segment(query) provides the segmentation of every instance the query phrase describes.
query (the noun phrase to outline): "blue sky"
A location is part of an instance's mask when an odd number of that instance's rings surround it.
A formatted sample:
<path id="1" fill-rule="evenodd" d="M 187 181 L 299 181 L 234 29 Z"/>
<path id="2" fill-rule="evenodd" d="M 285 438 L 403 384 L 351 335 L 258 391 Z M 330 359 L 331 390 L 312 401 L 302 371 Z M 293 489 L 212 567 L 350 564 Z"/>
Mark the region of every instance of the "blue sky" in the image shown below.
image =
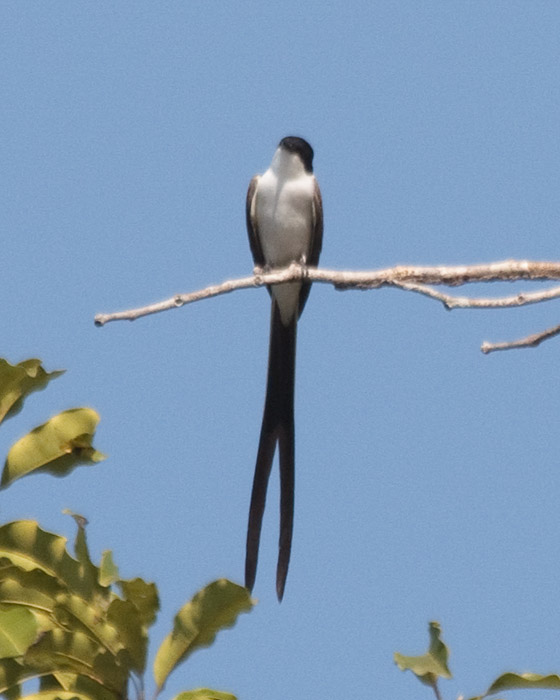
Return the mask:
<path id="1" fill-rule="evenodd" d="M 62 409 L 89 404 L 103 416 L 95 443 L 110 459 L 60 481 L 46 475 L 24 479 L 2 494 L 2 519 L 36 517 L 45 528 L 73 535 L 73 522 L 60 511 L 68 507 L 89 517 L 89 540 L 96 555 L 111 547 L 123 575 L 157 581 L 163 601 L 152 648 L 164 638 L 175 612 L 199 587 L 220 576 L 242 581 L 246 522 L 264 396 L 270 304 L 265 290 L 243 291 L 138 321 L 94 328 L 93 314 L 138 306 L 252 271 L 244 218 L 244 197 L 251 176 L 266 169 L 279 138 L 294 133 L 311 141 L 326 211 L 322 266 L 340 269 L 371 269 L 400 264 L 476 263 L 511 258 L 557 260 L 560 211 L 560 4 L 542 1 L 258 2 L 26 2 L 5 0 L 0 7 L 2 181 L 1 189 L 2 355 L 13 362 L 38 355 L 48 368 L 69 370 L 1 429 L 3 454 L 18 437 Z M 445 698 L 480 693 L 503 670 L 559 672 L 559 446 L 558 339 L 533 350 L 481 355 L 481 341 L 514 339 L 559 323 L 557 303 L 505 311 L 446 311 L 427 299 L 396 291 L 344 292 L 315 285 L 299 327 L 296 390 L 296 516 L 293 553 L 284 602 L 277 605 L 274 586 L 278 520 L 277 468 L 271 483 L 255 591 L 259 606 L 171 678 L 165 696 L 200 685 L 232 691 L 244 700 L 309 697 L 430 697 L 430 691 L 393 666 L 392 652 L 421 653 L 427 644 L 427 621 L 440 620 L 455 678 L 440 687 Z M 502 294 L 518 287 L 478 287 L 477 292 Z M 552 694 L 516 693 L 523 700 Z"/>

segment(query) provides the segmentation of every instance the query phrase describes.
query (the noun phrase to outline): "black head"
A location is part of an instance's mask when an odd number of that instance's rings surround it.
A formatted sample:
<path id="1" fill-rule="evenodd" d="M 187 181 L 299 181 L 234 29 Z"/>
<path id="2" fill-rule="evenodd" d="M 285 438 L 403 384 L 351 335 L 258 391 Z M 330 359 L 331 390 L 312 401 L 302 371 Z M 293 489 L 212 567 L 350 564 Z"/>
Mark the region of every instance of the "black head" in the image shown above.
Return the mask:
<path id="1" fill-rule="evenodd" d="M 279 146 L 289 152 L 296 153 L 299 155 L 302 161 L 306 172 L 311 173 L 313 172 L 313 159 L 314 153 L 312 148 L 308 142 L 302 138 L 294 136 L 289 136 L 284 138 L 280 141 Z"/>

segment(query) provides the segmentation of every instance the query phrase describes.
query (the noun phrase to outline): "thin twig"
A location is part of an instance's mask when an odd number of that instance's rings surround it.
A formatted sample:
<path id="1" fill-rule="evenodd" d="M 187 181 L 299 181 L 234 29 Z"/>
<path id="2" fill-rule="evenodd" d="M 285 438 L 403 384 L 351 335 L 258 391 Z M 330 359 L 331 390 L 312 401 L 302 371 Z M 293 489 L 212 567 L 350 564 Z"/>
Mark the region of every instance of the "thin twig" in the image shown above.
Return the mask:
<path id="1" fill-rule="evenodd" d="M 228 281 L 186 294 L 178 294 L 169 299 L 145 306 L 119 312 L 97 314 L 94 319 L 95 325 L 100 326 L 112 321 L 125 320 L 133 321 L 141 317 L 176 308 L 205 299 L 210 298 L 242 289 L 263 286 L 267 284 L 280 284 L 288 281 L 299 280 L 307 276 L 308 269 L 294 262 L 290 267 L 279 270 Z"/>
<path id="2" fill-rule="evenodd" d="M 419 284 L 394 282 L 393 286 L 400 288 L 406 291 L 414 292 L 442 302 L 445 307 L 450 310 L 457 308 L 506 308 L 517 307 L 552 300 L 560 297 L 560 287 L 555 287 L 551 289 L 535 292 L 522 292 L 511 296 L 495 298 L 480 298 L 458 297 L 442 293 L 429 286 Z"/>
<path id="3" fill-rule="evenodd" d="M 486 354 L 496 351 L 513 349 L 531 347 L 535 347 L 546 340 L 560 334 L 560 325 L 556 326 L 541 332 L 526 337 L 518 340 L 506 342 L 496 343 L 484 342 L 481 347 L 481 351 Z"/>
<path id="4" fill-rule="evenodd" d="M 436 699 L 437 700 L 442 700 L 442 697 L 440 693 L 437 681 L 437 678 L 433 683 L 432 685 Z"/>

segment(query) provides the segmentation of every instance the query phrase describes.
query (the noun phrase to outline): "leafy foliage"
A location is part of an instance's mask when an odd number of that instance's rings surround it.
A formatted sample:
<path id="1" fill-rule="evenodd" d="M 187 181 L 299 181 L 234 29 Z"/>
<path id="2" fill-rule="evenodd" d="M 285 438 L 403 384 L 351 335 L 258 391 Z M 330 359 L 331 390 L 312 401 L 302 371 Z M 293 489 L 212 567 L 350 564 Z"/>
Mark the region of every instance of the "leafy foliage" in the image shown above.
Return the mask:
<path id="1" fill-rule="evenodd" d="M 132 680 L 140 698 L 144 698 L 144 677 L 148 648 L 148 633 L 160 608 L 156 585 L 140 578 L 122 579 L 110 549 L 105 551 L 98 566 L 91 560 L 86 535 L 87 519 L 71 512 L 77 526 L 73 555 L 68 551 L 66 538 L 43 530 L 35 521 L 25 520 L 0 525 L 0 694 L 10 700 L 126 700 Z M 9 451 L 2 474 L 0 488 L 5 488 L 23 476 L 41 471 L 64 477 L 81 464 L 93 465 L 106 458 L 92 444 L 100 416 L 91 408 L 74 408 L 58 414 L 17 441 Z M 153 670 L 157 698 L 171 674 L 198 649 L 211 645 L 220 630 L 234 626 L 240 613 L 248 612 L 254 604 L 247 589 L 221 578 L 203 588 L 176 613 L 172 629 L 156 653 Z M 46 372 L 37 358 L 12 365 L 0 357 L 0 423 L 20 412 L 28 395 L 44 388 L 63 371 Z M 417 657 L 394 653 L 394 660 L 401 670 L 409 670 L 441 700 L 438 680 L 452 678 L 448 665 L 449 651 L 442 639 L 439 622 L 429 622 L 429 651 Z M 481 700 L 505 691 L 519 689 L 560 689 L 560 675 L 507 672 L 495 679 L 484 693 L 469 700 Z M 173 700 L 236 700 L 231 694 L 205 687 L 179 693 Z M 39 692 L 22 697 L 22 684 L 32 679 L 39 679 Z"/>
<path id="2" fill-rule="evenodd" d="M 40 360 L 36 359 L 26 360 L 14 366 L 4 359 L 0 357 L 0 422 L 17 414 L 22 408 L 25 397 L 31 393 L 45 388 L 50 381 L 63 374 L 64 370 L 47 373 L 42 366 Z"/>
<path id="3" fill-rule="evenodd" d="M 13 658 L 21 656 L 35 639 L 38 626 L 32 613 L 27 608 L 13 608 L 9 606 L 3 606 L 0 610 L 0 656 L 3 658 Z"/>
<path id="4" fill-rule="evenodd" d="M 228 693 L 202 688 L 200 689 L 183 692 L 176 696 L 173 700 L 236 700 L 234 696 Z"/>
<path id="5" fill-rule="evenodd" d="M 24 616 L 19 626 L 19 635 L 25 635 L 25 644 L 16 647 L 17 653 L 3 654 L 0 667 L 4 672 L 4 683 L 0 682 L 0 692 L 5 692 L 14 684 L 36 677 L 49 677 L 49 684 L 56 679 L 59 687 L 76 692 L 79 677 L 85 677 L 97 695 L 102 688 L 106 698 L 125 698 L 130 673 L 143 673 L 145 666 L 148 626 L 132 601 L 125 597 L 119 598 L 110 586 L 101 585 L 100 571 L 89 558 L 83 525 L 79 527 L 75 549 L 80 552 L 81 559 L 72 557 L 67 550 L 65 538 L 45 531 L 32 521 L 19 521 L 0 526 L 0 556 L 3 563 L 0 582 L 0 606 Z M 124 605 L 131 614 L 126 617 L 114 615 L 114 606 Z M 152 603 L 152 619 L 158 607 L 157 597 Z M 64 673 L 64 683 L 58 676 Z"/>
<path id="6" fill-rule="evenodd" d="M 397 652 L 394 655 L 395 662 L 401 670 L 411 670 L 421 682 L 434 688 L 437 695 L 437 687 L 438 677 L 451 678 L 451 673 L 447 665 L 449 653 L 448 649 L 441 639 L 441 628 L 438 622 L 429 622 L 430 645 L 427 653 L 419 656 L 404 656 Z"/>
<path id="7" fill-rule="evenodd" d="M 429 622 L 430 644 L 427 654 L 417 656 L 404 656 L 398 653 L 393 654 L 395 661 L 401 670 L 411 670 L 421 682 L 432 687 L 437 700 L 442 698 L 438 686 L 438 678 L 450 679 L 452 675 L 447 664 L 449 653 L 448 649 L 441 639 L 441 628 L 438 622 Z M 472 700 L 480 700 L 505 690 L 526 689 L 551 689 L 560 690 L 560 676 L 555 674 L 543 675 L 532 673 L 524 673 L 520 674 L 509 672 L 498 677 L 483 694 L 469 699 Z"/>
<path id="8" fill-rule="evenodd" d="M 232 627 L 240 613 L 249 611 L 253 605 L 246 589 L 222 578 L 210 584 L 196 594 L 176 615 L 172 632 L 163 642 L 156 656 L 154 664 L 154 675 L 158 688 L 161 689 L 173 669 L 185 660 L 196 650 L 204 646 L 209 646 L 214 640 L 217 632 L 225 627 Z"/>
<path id="9" fill-rule="evenodd" d="M 0 526 L 0 695 L 15 700 L 22 697 L 22 684 L 31 679 L 39 679 L 39 692 L 26 696 L 25 700 L 125 700 L 132 679 L 140 697 L 144 698 L 143 683 L 148 646 L 148 630 L 155 620 L 160 605 L 156 586 L 139 578 L 122 579 L 109 549 L 104 552 L 99 567 L 90 558 L 85 529 L 87 522 L 81 515 L 70 513 L 77 525 L 73 556 L 68 550 L 66 538 L 44 530 L 33 520 L 17 521 Z M 99 416 L 89 407 L 65 411 L 23 437 L 9 450 L 0 487 L 5 488 L 17 479 L 34 472 L 46 472 L 62 477 L 80 464 L 94 464 L 105 457 L 91 446 Z M 253 604 L 248 590 L 222 578 L 202 589 L 178 612 L 172 631 L 157 654 L 154 669 L 158 694 L 171 673 L 197 649 L 211 644 L 219 630 L 233 625 L 240 613 L 250 610 Z M 0 358 L 0 422 L 21 410 L 25 398 L 32 392 L 43 388 L 62 372 L 46 373 L 39 360 L 29 360 L 13 366 Z M 181 693 L 177 700 L 236 700 L 231 694 L 204 688 Z"/>
<path id="10" fill-rule="evenodd" d="M 547 675 L 543 675 L 532 673 L 524 673 L 520 674 L 512 673 L 505 673 L 497 678 L 490 686 L 484 694 L 470 699 L 473 700 L 481 700 L 489 696 L 505 690 L 522 689 L 551 689 L 560 690 L 560 676 L 555 674 Z"/>
<path id="11" fill-rule="evenodd" d="M 67 474 L 80 464 L 94 464 L 105 459 L 104 455 L 93 448 L 92 441 L 99 418 L 98 414 L 90 408 L 77 408 L 65 411 L 55 416 L 23 437 L 12 446 L 6 460 L 0 485 L 3 489 L 14 481 L 35 471 L 47 472 L 59 477 Z"/>
<path id="12" fill-rule="evenodd" d="M 66 538 L 43 530 L 34 521 L 18 521 L 0 526 L 0 693 L 10 692 L 29 679 L 42 678 L 42 687 L 49 689 L 54 685 L 79 697 L 112 700 L 125 699 L 130 677 L 141 679 L 146 667 L 148 629 L 155 619 L 159 604 L 156 586 L 140 579 L 126 580 L 115 578 L 117 570 L 113 563 L 113 581 L 102 584 L 103 570 L 91 561 L 87 547 L 84 524 L 79 522 L 73 557 L 66 549 Z M 250 610 L 252 603 L 247 589 L 223 579 L 210 584 L 200 591 L 178 612 L 173 630 L 163 643 L 156 657 L 154 672 L 159 693 L 170 673 L 198 648 L 211 644 L 218 630 L 234 625 L 239 613 Z M 201 688 L 182 697 L 230 699 L 231 695 Z"/>

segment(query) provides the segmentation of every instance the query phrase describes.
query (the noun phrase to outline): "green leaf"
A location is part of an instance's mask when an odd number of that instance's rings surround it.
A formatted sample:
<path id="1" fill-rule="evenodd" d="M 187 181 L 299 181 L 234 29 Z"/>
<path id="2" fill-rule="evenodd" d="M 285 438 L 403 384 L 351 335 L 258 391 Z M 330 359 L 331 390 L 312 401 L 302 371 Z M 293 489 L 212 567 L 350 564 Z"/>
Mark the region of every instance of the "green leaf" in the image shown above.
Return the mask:
<path id="1" fill-rule="evenodd" d="M 21 700 L 22 689 L 21 684 L 17 684 L 12 686 L 5 692 L 4 697 L 8 700 Z"/>
<path id="2" fill-rule="evenodd" d="M 422 683 L 433 686 L 437 681 L 438 677 L 451 678 L 452 676 L 447 664 L 449 652 L 447 647 L 441 640 L 441 629 L 439 623 L 435 622 L 429 622 L 430 645 L 429 650 L 426 654 L 418 656 L 404 656 L 397 652 L 394 655 L 395 662 L 401 670 L 409 670 L 413 672 Z"/>
<path id="3" fill-rule="evenodd" d="M 74 512 L 69 509 L 65 509 L 61 512 L 73 518 L 77 526 L 77 533 L 74 545 L 74 552 L 77 559 L 81 564 L 89 567 L 93 566 L 89 553 L 85 531 L 85 528 L 89 521 L 82 515 Z"/>
<path id="4" fill-rule="evenodd" d="M 148 637 L 146 629 L 142 622 L 140 613 L 136 607 L 132 602 L 115 598 L 111 603 L 107 612 L 107 618 L 117 631 L 119 636 L 130 659 L 130 668 L 138 673 L 142 674 L 145 669 L 148 641 Z"/>
<path id="5" fill-rule="evenodd" d="M 173 631 L 163 642 L 158 651 L 154 663 L 154 677 L 159 690 L 162 689 L 170 673 L 196 650 L 212 643 L 219 630 L 234 625 L 240 613 L 247 612 L 252 608 L 253 604 L 248 590 L 223 578 L 210 584 L 198 592 L 179 612 L 175 617 Z"/>
<path id="6" fill-rule="evenodd" d="M 77 408 L 64 411 L 33 430 L 14 444 L 8 454 L 3 471 L 0 488 L 5 488 L 14 481 L 35 471 L 46 472 L 59 477 L 66 475 L 80 464 L 93 464 L 103 460 L 105 456 L 93 448 L 91 443 L 99 420 L 98 414 L 90 408 Z"/>
<path id="7" fill-rule="evenodd" d="M 199 689 L 182 692 L 172 700 L 237 700 L 235 695 L 228 693 L 205 688 L 201 688 Z"/>
<path id="8" fill-rule="evenodd" d="M 51 675 L 47 675 L 41 676 L 39 684 L 39 691 L 68 690 L 69 688 L 66 684 L 66 679 L 75 679 L 77 674 L 63 673 L 58 674 L 54 673 Z"/>
<path id="9" fill-rule="evenodd" d="M 37 622 L 34 616 L 28 609 L 18 606 L 6 606 L 0 610 L 0 658 L 11 658 L 23 656 L 30 645 L 35 641 L 38 630 Z"/>
<path id="10" fill-rule="evenodd" d="M 475 698 L 471 698 L 471 700 L 481 700 L 486 697 L 497 693 L 503 691 L 515 689 L 560 689 L 560 676 L 555 674 L 543 675 L 532 673 L 526 673 L 518 674 L 509 672 L 501 675 L 495 680 L 484 694 Z"/>
<path id="11" fill-rule="evenodd" d="M 24 658 L 24 666 L 42 674 L 51 674 L 55 671 L 67 671 L 73 673 L 81 674 L 95 678 L 93 669 L 95 657 L 100 653 L 99 645 L 84 634 L 77 632 L 69 633 L 61 629 L 55 629 L 46 633 L 33 645 L 27 651 Z"/>
<path id="12" fill-rule="evenodd" d="M 17 414 L 22 408 L 24 400 L 30 393 L 44 389 L 51 380 L 63 374 L 64 370 L 47 373 L 42 366 L 40 360 L 36 359 L 26 360 L 14 366 L 0 357 L 0 422 Z"/>
<path id="13" fill-rule="evenodd" d="M 99 569 L 95 566 L 90 557 L 85 528 L 88 523 L 87 519 L 83 516 L 73 512 L 66 508 L 63 513 L 71 516 L 74 520 L 77 526 L 77 531 L 74 546 L 74 550 L 76 558 L 80 564 L 85 575 L 89 578 L 93 585 L 97 585 L 103 587 L 99 580 Z M 108 589 L 104 592 L 107 599 L 111 595 Z"/>
<path id="14" fill-rule="evenodd" d="M 79 632 L 83 633 L 105 650 L 113 659 L 112 663 L 116 663 L 128 674 L 130 670 L 144 670 L 147 644 L 147 636 L 141 625 L 138 612 L 132 603 L 118 599 L 113 600 L 106 612 L 104 600 L 102 605 L 88 603 L 77 595 L 63 595 L 58 596 L 54 613 L 57 623 L 69 633 Z"/>
<path id="15" fill-rule="evenodd" d="M 65 691 L 59 690 L 57 691 L 42 691 L 24 696 L 21 697 L 20 700 L 97 700 L 97 696 L 93 695 L 88 695 L 71 691 Z"/>
<path id="16" fill-rule="evenodd" d="M 124 598 L 132 603 L 138 609 L 142 623 L 146 627 L 151 626 L 155 620 L 159 607 L 159 598 L 157 588 L 154 583 L 148 583 L 139 577 L 131 580 L 122 580 L 118 582 L 123 594 Z"/>
<path id="17" fill-rule="evenodd" d="M 24 668 L 17 660 L 9 658 L 11 659 L 0 659 L 0 695 L 10 695 L 9 691 L 25 680 L 35 677 L 37 675 L 34 671 Z"/>
<path id="18" fill-rule="evenodd" d="M 51 675 L 41 677 L 40 691 L 53 691 L 57 689 L 67 692 L 72 692 L 73 696 L 90 698 L 93 700 L 122 700 L 122 695 L 109 690 L 93 680 L 85 676 L 73 673 L 56 671 Z"/>
<path id="19" fill-rule="evenodd" d="M 75 595 L 69 594 L 62 594 L 57 597 L 57 603 L 53 612 L 59 625 L 71 633 L 79 632 L 85 634 L 91 640 L 107 651 L 116 658 L 118 654 L 124 647 L 116 628 L 105 620 L 105 610 L 97 604 L 92 604 Z"/>
<path id="20" fill-rule="evenodd" d="M 53 577 L 38 569 L 27 571 L 16 566 L 9 565 L 0 568 L 0 604 L 9 604 L 21 606 L 29 609 L 37 615 L 47 617 L 51 614 L 55 604 L 55 598 L 62 590 L 62 585 Z"/>
<path id="21" fill-rule="evenodd" d="M 114 562 L 111 550 L 105 550 L 102 554 L 101 563 L 99 569 L 99 583 L 103 586 L 109 586 L 119 580 L 119 573 L 118 568 Z"/>
<path id="22" fill-rule="evenodd" d="M 67 538 L 42 530 L 35 521 L 16 521 L 0 526 L 0 560 L 5 559 L 15 566 L 29 572 L 38 569 L 53 577 L 67 588 L 69 592 L 75 593 L 86 600 L 90 600 L 94 597 L 107 597 L 108 589 L 101 587 L 96 577 L 92 578 L 89 573 L 77 560 L 70 556 L 66 548 Z"/>
<path id="23" fill-rule="evenodd" d="M 60 629 L 54 629 L 42 635 L 40 639 L 28 649 L 23 660 L 25 668 L 34 669 L 37 673 L 51 675 L 55 672 L 66 671 L 85 676 L 110 689 L 119 693 L 124 692 L 128 674 L 118 666 L 110 655 L 102 651 L 99 645 L 85 634 L 78 632 L 69 633 Z"/>

